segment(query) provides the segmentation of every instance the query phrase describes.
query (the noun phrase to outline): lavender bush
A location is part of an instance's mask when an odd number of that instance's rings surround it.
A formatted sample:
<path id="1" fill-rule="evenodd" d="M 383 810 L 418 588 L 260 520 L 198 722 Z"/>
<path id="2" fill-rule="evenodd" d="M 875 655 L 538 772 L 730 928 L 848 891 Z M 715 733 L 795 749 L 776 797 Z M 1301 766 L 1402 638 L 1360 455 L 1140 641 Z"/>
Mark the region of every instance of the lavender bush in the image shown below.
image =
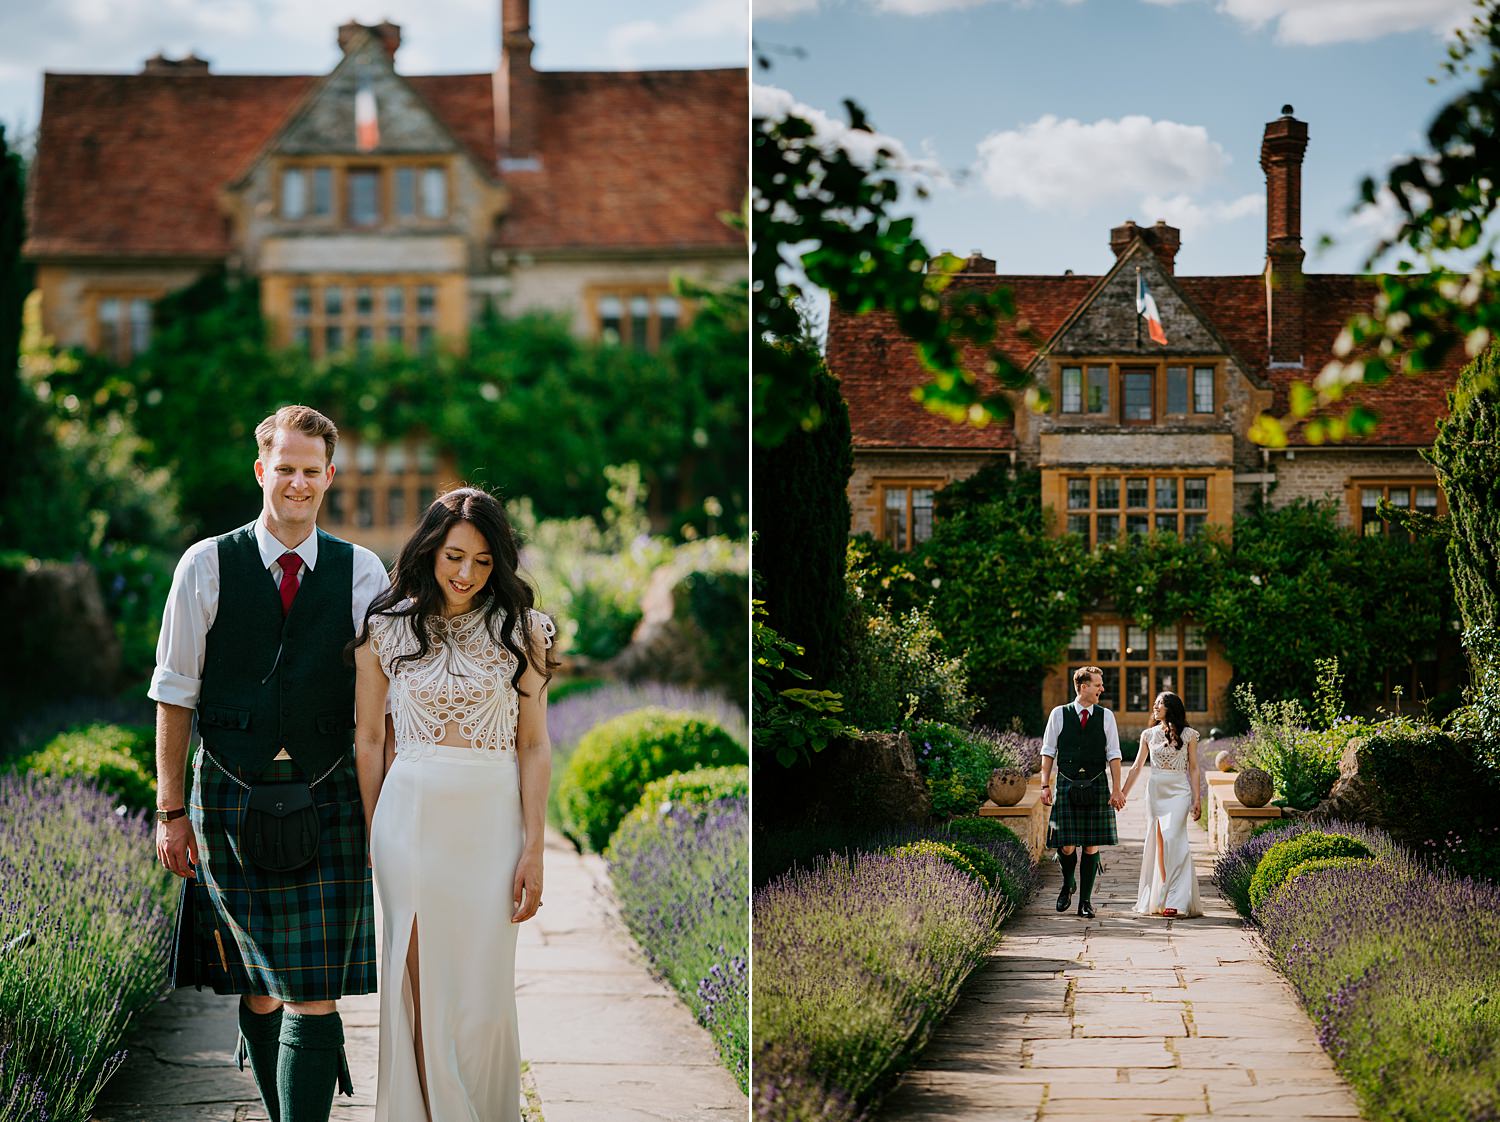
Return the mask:
<path id="1" fill-rule="evenodd" d="M 834 855 L 779 878 L 758 892 L 754 903 L 756 1117 L 764 1122 L 848 1122 L 863 1117 L 894 1077 L 921 1049 L 956 999 L 963 980 L 997 943 L 1007 907 L 1005 897 L 936 857 L 894 857 L 882 854 Z"/>
<path id="2" fill-rule="evenodd" d="M 156 866 L 151 829 L 142 814 L 128 814 L 96 786 L 77 780 L 25 775 L 0 776 L 0 1122 L 87 1122 L 97 1092 L 125 1059 L 119 1046 L 131 1017 L 163 992 L 171 929 L 167 916 L 170 877 Z"/>
<path id="3" fill-rule="evenodd" d="M 1376 1122 L 1491 1122 L 1500 1118 L 1500 916 L 1500 886 L 1455 877 L 1415 862 L 1368 861 L 1303 875 L 1292 890 L 1275 894 L 1255 912 L 1271 951 L 1317 1024 L 1319 1039 L 1358 1094 L 1366 1116 Z"/>
<path id="4" fill-rule="evenodd" d="M 989 728 L 979 727 L 974 731 L 991 745 L 992 767 L 997 768 L 1014 767 L 1029 775 L 1039 772 L 1041 765 L 1041 738 L 1028 736 L 1016 731 L 999 731 Z"/>
<path id="5" fill-rule="evenodd" d="M 1412 865 L 1410 854 L 1383 832 L 1363 824 L 1340 820 L 1287 819 L 1254 835 L 1243 844 L 1227 851 L 1216 859 L 1212 881 L 1242 915 L 1248 917 L 1251 913 L 1249 892 L 1254 873 L 1263 856 L 1276 843 L 1309 831 L 1317 831 L 1349 837 L 1364 843 L 1376 858 L 1390 865 L 1404 868 Z"/>
<path id="6" fill-rule="evenodd" d="M 628 816 L 614 835 L 606 859 L 624 920 L 661 977 L 671 984 L 714 1037 L 724 1063 L 745 1090 L 748 1082 L 749 1020 L 747 947 L 749 927 L 748 799 L 739 797 L 698 805 L 665 804 L 665 813 Z"/>

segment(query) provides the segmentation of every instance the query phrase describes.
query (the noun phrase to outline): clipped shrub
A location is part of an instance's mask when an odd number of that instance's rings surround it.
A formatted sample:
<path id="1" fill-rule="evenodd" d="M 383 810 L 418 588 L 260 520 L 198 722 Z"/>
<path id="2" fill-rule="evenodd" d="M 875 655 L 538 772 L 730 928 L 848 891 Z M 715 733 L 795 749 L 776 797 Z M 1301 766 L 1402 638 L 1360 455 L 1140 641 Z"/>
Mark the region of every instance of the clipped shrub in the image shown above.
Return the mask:
<path id="1" fill-rule="evenodd" d="M 900 858 L 913 857 L 935 857 L 944 861 L 967 875 L 972 877 L 988 887 L 992 881 L 957 847 L 949 843 L 930 840 L 918 840 L 890 848 L 886 851 L 889 855 Z"/>
<path id="2" fill-rule="evenodd" d="M 981 847 L 994 856 L 1005 870 L 1006 876 L 1001 886 L 1010 901 L 1012 913 L 1025 906 L 1038 885 L 1039 873 L 1025 844 L 1007 825 L 997 819 L 978 817 L 959 817 L 948 821 L 935 836 L 949 842 L 960 841 Z"/>
<path id="3" fill-rule="evenodd" d="M 1372 854 L 1368 846 L 1352 837 L 1315 831 L 1310 831 L 1296 837 L 1277 842 L 1268 849 L 1258 864 L 1250 882 L 1249 899 L 1252 911 L 1260 906 L 1262 902 L 1284 882 L 1294 868 L 1310 859 L 1332 857 L 1368 857 Z"/>
<path id="4" fill-rule="evenodd" d="M 557 798 L 564 831 L 581 846 L 602 852 L 621 820 L 639 802 L 647 783 L 675 772 L 747 762 L 747 749 L 720 726 L 695 716 L 652 707 L 628 713 L 598 725 L 582 737 L 569 762 L 558 790 Z"/>
<path id="5" fill-rule="evenodd" d="M 1283 889 L 1299 877 L 1309 874 L 1331 869 L 1345 868 L 1371 859 L 1367 857 L 1348 856 L 1346 857 L 1325 857 L 1306 860 L 1295 866 L 1288 872 L 1282 884 Z"/>
<path id="6" fill-rule="evenodd" d="M 96 723 L 58 734 L 39 749 L 17 760 L 14 768 L 20 772 L 63 778 L 89 779 L 132 810 L 152 809 L 155 805 L 154 730 L 149 726 L 127 726 Z"/>
<path id="7" fill-rule="evenodd" d="M 934 815 L 942 817 L 972 812 L 985 801 L 990 773 L 993 768 L 993 747 L 985 737 L 944 722 L 928 721 L 913 723 L 908 729 L 918 767 L 926 782 L 932 798 Z"/>
<path id="8" fill-rule="evenodd" d="M 1226 851 L 1217 858 L 1212 875 L 1212 881 L 1243 917 L 1251 914 L 1250 885 L 1258 864 L 1272 846 L 1287 839 L 1318 831 L 1353 838 L 1365 844 L 1383 863 L 1394 866 L 1403 866 L 1411 861 L 1409 853 L 1384 832 L 1364 824 L 1342 820 L 1315 820 L 1300 818 L 1277 820 L 1275 824 L 1256 830 L 1247 841 Z"/>
<path id="9" fill-rule="evenodd" d="M 701 768 L 673 774 L 648 782 L 639 801 L 622 822 L 616 834 L 628 823 L 660 816 L 679 810 L 700 814 L 713 808 L 714 804 L 727 799 L 749 799 L 749 768 L 744 766 Z"/>

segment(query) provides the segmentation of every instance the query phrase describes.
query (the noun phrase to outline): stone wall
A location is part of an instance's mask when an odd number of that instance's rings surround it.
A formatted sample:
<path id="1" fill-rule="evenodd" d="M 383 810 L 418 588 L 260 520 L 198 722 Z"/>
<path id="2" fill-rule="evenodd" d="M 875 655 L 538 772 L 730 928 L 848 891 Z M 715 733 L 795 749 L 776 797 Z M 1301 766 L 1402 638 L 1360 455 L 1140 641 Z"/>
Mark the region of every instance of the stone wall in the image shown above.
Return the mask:
<path id="1" fill-rule="evenodd" d="M 1271 506 L 1280 507 L 1298 500 L 1334 498 L 1340 502 L 1340 524 L 1353 526 L 1355 512 L 1350 505 L 1350 489 L 1355 479 L 1409 479 L 1436 480 L 1432 467 L 1424 461 L 1416 450 L 1366 450 L 1346 446 L 1278 451 L 1271 453 L 1270 464 L 1276 478 L 1269 495 Z"/>
<path id="2" fill-rule="evenodd" d="M 985 453 L 981 452 L 947 453 L 936 452 L 892 453 L 855 449 L 854 468 L 848 488 L 851 510 L 851 534 L 868 533 L 878 535 L 880 524 L 880 484 L 884 481 L 907 480 L 931 480 L 940 488 L 948 483 L 967 478 L 983 467 L 995 462 L 1009 462 L 1010 456 L 1004 452 Z"/>

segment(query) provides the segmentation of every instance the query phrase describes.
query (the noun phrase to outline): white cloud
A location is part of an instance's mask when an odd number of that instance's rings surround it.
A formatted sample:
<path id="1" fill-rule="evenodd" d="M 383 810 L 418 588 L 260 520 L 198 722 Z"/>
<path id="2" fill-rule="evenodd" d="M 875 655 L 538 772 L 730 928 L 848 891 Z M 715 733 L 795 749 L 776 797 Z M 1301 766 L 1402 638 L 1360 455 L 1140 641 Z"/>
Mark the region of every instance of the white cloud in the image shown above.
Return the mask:
<path id="1" fill-rule="evenodd" d="M 700 0 L 696 4 L 669 17 L 659 20 L 636 20 L 621 25 L 610 32 L 609 46 L 621 55 L 624 63 L 647 64 L 654 55 L 658 55 L 663 45 L 671 46 L 683 42 L 712 42 L 727 36 L 736 36 L 743 41 L 748 41 L 748 13 L 745 0 Z"/>
<path id="2" fill-rule="evenodd" d="M 757 83 L 752 85 L 751 96 L 752 116 L 778 120 L 795 115 L 807 121 L 812 126 L 815 140 L 824 148 L 841 147 L 858 163 L 867 166 L 873 164 L 878 151 L 884 149 L 888 154 L 887 162 L 889 166 L 929 178 L 942 178 L 941 168 L 933 160 L 912 158 L 902 141 L 887 134 L 852 129 L 845 123 L 816 108 L 797 101 L 792 93 L 780 88 Z"/>
<path id="3" fill-rule="evenodd" d="M 1229 163 L 1228 154 L 1202 127 L 1135 116 L 1088 123 L 1047 115 L 1019 129 L 993 133 L 979 143 L 978 178 L 995 197 L 1018 199 L 1038 209 L 1079 211 L 1109 199 L 1184 194 L 1199 189 L 1220 175 Z"/>
<path id="4" fill-rule="evenodd" d="M 1181 230 L 1185 242 L 1207 229 L 1252 216 L 1263 215 L 1265 203 L 1264 194 L 1251 193 L 1229 201 L 1215 202 L 1200 202 L 1186 194 L 1180 193 L 1168 197 L 1148 195 L 1141 200 L 1140 208 L 1146 224 L 1161 219 Z"/>
<path id="5" fill-rule="evenodd" d="M 1422 31 L 1443 35 L 1468 24 L 1474 13 L 1473 0 L 1221 0 L 1218 9 L 1245 24 L 1258 29 L 1274 22 L 1276 40 L 1288 45 L 1319 45 L 1339 42 L 1370 41 L 1389 34 Z"/>
<path id="6" fill-rule="evenodd" d="M 769 19 L 787 18 L 818 10 L 820 0 L 752 0 L 753 18 L 757 21 Z"/>
<path id="7" fill-rule="evenodd" d="M 879 10 L 891 12 L 898 14 L 920 16 L 939 12 L 977 7 L 992 1 L 990 0 L 873 0 L 874 6 Z"/>

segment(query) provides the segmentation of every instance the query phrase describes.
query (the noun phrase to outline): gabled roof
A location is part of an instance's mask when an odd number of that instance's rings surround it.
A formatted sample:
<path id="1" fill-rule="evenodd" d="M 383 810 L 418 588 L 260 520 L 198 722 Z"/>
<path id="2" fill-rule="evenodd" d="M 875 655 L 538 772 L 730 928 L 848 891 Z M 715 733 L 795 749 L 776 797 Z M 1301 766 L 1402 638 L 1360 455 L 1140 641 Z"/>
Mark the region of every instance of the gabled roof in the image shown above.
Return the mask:
<path id="1" fill-rule="evenodd" d="M 928 379 L 911 344 L 899 334 L 889 316 L 850 316 L 835 306 L 831 309 L 827 353 L 830 370 L 840 378 L 850 413 L 854 446 L 863 449 L 1005 449 L 1015 446 L 1010 424 L 993 424 L 982 429 L 952 423 L 911 400 L 911 390 Z M 1268 361 L 1266 294 L 1264 276 L 1173 276 L 1173 283 L 1244 365 L 1248 375 L 1273 389 L 1272 414 L 1287 416 L 1292 383 L 1310 383 L 1333 358 L 1333 345 L 1348 317 L 1369 308 L 1373 287 L 1369 277 L 1333 274 L 1308 274 L 1304 290 L 1305 351 L 1303 368 L 1271 368 Z M 1466 359 L 1455 352 L 1439 371 L 1416 377 L 1396 377 L 1379 386 L 1355 388 L 1345 402 L 1358 401 L 1376 412 L 1380 423 L 1372 438 L 1345 441 L 1341 446 L 1398 447 L 1425 446 L 1432 442 L 1436 422 L 1447 414 L 1446 397 Z M 1100 277 L 968 275 L 954 283 L 982 287 L 1009 287 L 1015 298 L 1019 318 L 1029 322 L 1044 338 L 1052 339 L 1098 286 Z M 1019 365 L 1029 366 L 1039 354 L 1010 328 L 1002 330 L 1001 347 Z M 1300 423 L 1288 431 L 1290 446 L 1308 447 Z M 970 354 L 970 369 L 982 369 L 983 355 Z M 994 381 L 981 374 L 980 383 L 987 391 L 997 387 Z"/>
<path id="2" fill-rule="evenodd" d="M 743 68 L 644 72 L 538 72 L 536 135 L 541 170 L 505 175 L 513 203 L 501 223 L 498 244 L 514 249 L 739 247 L 745 237 L 719 220 L 722 212 L 738 213 L 744 205 L 748 179 L 747 73 Z"/>
<path id="3" fill-rule="evenodd" d="M 36 160 L 31 171 L 28 257 L 85 257 L 222 259 L 232 251 L 228 222 L 218 205 L 219 192 L 248 168 L 322 76 L 247 76 L 207 74 L 46 74 Z M 538 73 L 538 171 L 498 175 L 512 190 L 513 208 L 497 229 L 496 245 L 520 250 L 673 250 L 743 245 L 743 235 L 720 222 L 719 214 L 742 209 L 748 175 L 747 74 L 743 68 L 619 73 Z M 413 76 L 404 79 L 485 168 L 497 168 L 492 74 Z"/>

